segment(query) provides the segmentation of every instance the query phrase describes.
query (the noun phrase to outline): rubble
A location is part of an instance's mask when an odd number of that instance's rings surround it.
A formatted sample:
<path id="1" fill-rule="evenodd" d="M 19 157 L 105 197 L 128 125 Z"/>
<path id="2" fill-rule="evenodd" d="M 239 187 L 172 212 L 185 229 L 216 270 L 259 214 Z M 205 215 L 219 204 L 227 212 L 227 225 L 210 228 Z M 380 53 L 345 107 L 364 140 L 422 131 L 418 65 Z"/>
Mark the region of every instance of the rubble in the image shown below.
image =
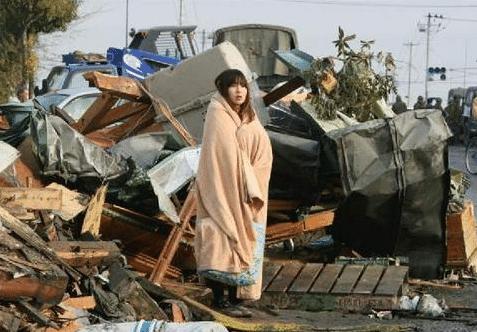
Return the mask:
<path id="1" fill-rule="evenodd" d="M 274 154 L 266 242 L 268 246 L 333 229 L 333 239 L 305 246 L 316 251 L 347 247 L 356 256 L 317 262 L 311 255 L 301 261 L 294 259 L 295 251 L 291 250 L 285 262 L 272 258 L 264 270 L 263 305 L 312 310 L 375 311 L 375 317 L 387 319 L 400 307 L 416 309 L 412 300 L 405 300 L 410 275 L 437 277 L 441 266 L 467 267 L 475 254 L 475 229 L 470 227 L 474 219 L 469 203 L 445 218 L 449 188 L 449 171 L 446 161 L 446 140 L 450 135 L 441 114 L 430 111 L 416 111 L 394 117 L 358 123 L 352 116 L 356 109 L 346 114 L 335 110 L 336 118 L 325 119 L 318 117 L 305 92 L 280 100 L 304 84 L 304 78 L 296 77 L 266 95 L 259 90 L 245 61 L 233 44 L 224 43 L 175 67 L 152 75 L 143 84 L 130 78 L 111 76 L 96 72 L 86 74 L 85 78 L 103 92 L 77 122 L 63 110 L 46 111 L 38 104 L 28 117 L 0 134 L 0 327 L 10 331 L 39 328 L 93 331 L 109 328 L 128 330 L 142 328 L 182 331 L 205 330 L 282 331 L 309 330 L 311 326 L 278 322 L 253 323 L 232 319 L 208 307 L 203 285 L 197 282 L 193 247 L 196 206 L 194 186 L 205 112 L 216 75 L 225 68 L 241 68 L 252 82 L 253 104 L 271 139 Z M 419 200 L 424 191 L 433 199 Z M 425 128 L 429 133 L 425 136 L 415 134 Z M 396 326 L 397 330 L 410 330 L 409 326 Z M 212 319 L 217 322 L 191 322 Z M 422 228 L 413 228 L 418 221 Z"/>

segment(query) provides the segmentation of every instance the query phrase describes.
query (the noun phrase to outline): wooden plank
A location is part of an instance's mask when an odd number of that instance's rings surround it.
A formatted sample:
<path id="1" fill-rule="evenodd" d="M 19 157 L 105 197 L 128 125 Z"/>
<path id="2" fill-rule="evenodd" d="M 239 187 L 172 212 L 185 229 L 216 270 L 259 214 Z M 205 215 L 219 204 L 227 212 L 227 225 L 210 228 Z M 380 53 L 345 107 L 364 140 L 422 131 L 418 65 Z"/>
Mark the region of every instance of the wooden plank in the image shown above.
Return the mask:
<path id="1" fill-rule="evenodd" d="M 75 267 L 88 266 L 88 267 L 102 265 L 113 261 L 121 256 L 121 252 L 114 242 L 102 241 L 52 241 L 48 244 L 55 252 L 60 257 L 71 266 Z"/>
<path id="2" fill-rule="evenodd" d="M 372 294 L 374 290 L 378 284 L 381 277 L 385 268 L 384 266 L 380 265 L 368 265 L 365 270 L 353 292 L 355 294 Z"/>
<path id="3" fill-rule="evenodd" d="M 142 129 L 138 130 L 136 134 L 142 134 L 147 133 L 164 131 L 163 126 L 162 124 L 153 122 L 151 125 L 150 125 Z"/>
<path id="4" fill-rule="evenodd" d="M 108 94 L 114 95 L 114 96 L 134 101 L 143 100 L 147 100 L 147 96 L 143 92 L 140 87 L 140 83 L 137 81 L 131 78 L 123 76 L 116 76 L 105 74 L 98 72 L 89 72 L 83 75 L 85 79 L 102 91 L 108 92 Z"/>
<path id="5" fill-rule="evenodd" d="M 297 76 L 293 78 L 286 83 L 280 87 L 274 90 L 263 97 L 264 102 L 266 106 L 270 105 L 284 97 L 305 84 L 305 82 L 302 78 Z"/>
<path id="6" fill-rule="evenodd" d="M 138 131 L 152 124 L 154 120 L 154 110 L 148 110 L 144 112 L 137 113 L 131 116 L 127 119 L 122 124 L 108 128 L 101 129 L 87 134 L 87 138 L 88 137 L 93 134 L 100 132 L 105 136 L 116 142 L 122 139 L 135 134 Z"/>
<path id="7" fill-rule="evenodd" d="M 103 207 L 107 190 L 107 184 L 100 187 L 92 198 L 88 206 L 81 230 L 81 234 L 89 233 L 94 236 L 98 236 L 99 234 L 100 224 Z"/>
<path id="8" fill-rule="evenodd" d="M 96 305 L 96 300 L 95 302 L 94 296 L 82 296 L 84 297 L 69 298 L 61 302 L 60 305 L 64 305 L 75 308 L 88 310 L 86 309 L 94 309 Z"/>
<path id="9" fill-rule="evenodd" d="M 285 200 L 271 199 L 268 202 L 268 211 L 293 211 L 297 209 L 300 205 L 300 201 Z"/>
<path id="10" fill-rule="evenodd" d="M 289 290 L 289 292 L 306 293 L 311 287 L 316 278 L 322 269 L 324 264 L 318 263 L 307 263 L 301 271 L 292 285 Z"/>
<path id="11" fill-rule="evenodd" d="M 139 86 L 142 90 L 151 100 L 156 113 L 164 115 L 171 124 L 188 145 L 195 146 L 197 143 L 187 130 L 173 115 L 172 112 L 166 102 L 160 98 L 154 96 L 142 86 Z"/>
<path id="12" fill-rule="evenodd" d="M 322 271 L 318 277 L 310 290 L 310 293 L 328 293 L 332 288 L 337 278 L 340 274 L 343 268 L 343 264 L 327 264 Z"/>
<path id="13" fill-rule="evenodd" d="M 86 111 L 80 119 L 75 123 L 70 126 L 82 133 L 86 132 L 89 126 L 97 119 L 110 110 L 113 105 L 117 102 L 117 98 L 107 94 L 100 95 Z"/>
<path id="14" fill-rule="evenodd" d="M 409 268 L 406 266 L 388 266 L 380 282 L 375 291 L 375 295 L 388 295 L 395 296 L 400 295 L 402 288 L 403 283 L 404 283 L 408 273 Z"/>
<path id="15" fill-rule="evenodd" d="M 177 251 L 179 244 L 192 217 L 196 215 L 197 202 L 194 190 L 189 192 L 180 211 L 179 217 L 181 221 L 180 226 L 175 225 L 169 235 L 159 257 L 149 278 L 149 280 L 157 284 L 160 284 L 165 276 L 169 266 Z"/>
<path id="16" fill-rule="evenodd" d="M 57 210 L 61 209 L 62 197 L 62 192 L 59 190 L 43 188 L 8 188 L 2 187 L 0 190 L 0 204 L 9 207 L 21 207 L 26 209 L 39 210 Z"/>
<path id="17" fill-rule="evenodd" d="M 293 282 L 303 266 L 301 263 L 292 263 L 288 264 L 285 264 L 279 273 L 274 279 L 265 291 L 269 292 L 286 292 L 288 288 Z"/>
<path id="18" fill-rule="evenodd" d="M 61 209 L 56 210 L 52 211 L 59 216 L 64 220 L 70 220 L 86 209 L 89 200 L 89 196 L 84 194 L 73 191 L 57 183 L 51 183 L 45 188 L 53 189 L 61 191 Z"/>
<path id="19" fill-rule="evenodd" d="M 144 111 L 152 105 L 142 103 L 134 102 L 128 102 L 124 104 L 117 107 L 112 108 L 96 121 L 89 126 L 83 133 L 88 133 L 94 131 L 123 120 L 131 116 Z"/>
<path id="20" fill-rule="evenodd" d="M 297 236 L 305 233 L 315 231 L 331 225 L 334 219 L 334 210 L 328 210 L 308 215 L 303 221 L 295 221 L 281 222 L 267 225 L 266 235 L 266 239 L 267 243 L 271 243 L 280 241 L 289 238 Z"/>
<path id="21" fill-rule="evenodd" d="M 331 292 L 333 294 L 347 294 L 351 293 L 359 278 L 364 268 L 364 265 L 357 265 L 349 264 L 344 267 L 343 271 L 337 281 Z"/>
<path id="22" fill-rule="evenodd" d="M 272 263 L 273 262 L 270 262 L 266 263 L 263 269 L 262 278 L 262 292 L 266 290 L 266 289 L 276 276 L 282 268 L 282 264 Z"/>

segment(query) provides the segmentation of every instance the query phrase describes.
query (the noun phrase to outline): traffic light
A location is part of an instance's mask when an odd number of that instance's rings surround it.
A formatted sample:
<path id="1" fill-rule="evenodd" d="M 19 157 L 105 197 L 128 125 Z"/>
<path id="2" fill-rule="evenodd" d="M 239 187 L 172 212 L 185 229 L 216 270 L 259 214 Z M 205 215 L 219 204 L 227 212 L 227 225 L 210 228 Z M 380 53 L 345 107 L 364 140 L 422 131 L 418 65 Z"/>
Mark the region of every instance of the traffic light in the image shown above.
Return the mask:
<path id="1" fill-rule="evenodd" d="M 440 78 L 440 80 L 446 80 L 446 67 L 429 67 L 428 70 L 428 74 L 431 75 L 438 74 Z"/>

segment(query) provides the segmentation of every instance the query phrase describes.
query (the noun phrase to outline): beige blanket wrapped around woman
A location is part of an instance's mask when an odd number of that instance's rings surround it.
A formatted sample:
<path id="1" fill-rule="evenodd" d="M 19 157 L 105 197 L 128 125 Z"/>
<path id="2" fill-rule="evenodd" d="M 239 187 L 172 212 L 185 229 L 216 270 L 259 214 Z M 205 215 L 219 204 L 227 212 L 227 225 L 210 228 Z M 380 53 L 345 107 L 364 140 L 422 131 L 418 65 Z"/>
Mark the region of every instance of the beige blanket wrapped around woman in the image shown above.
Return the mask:
<path id="1" fill-rule="evenodd" d="M 267 217 L 268 187 L 272 164 L 272 152 L 269 137 L 256 117 L 250 122 L 242 121 L 237 113 L 233 111 L 225 99 L 218 93 L 213 96 L 207 111 L 198 172 L 196 180 L 197 190 L 197 214 L 195 251 L 198 271 L 214 270 L 230 273 L 240 273 L 252 267 L 257 238 L 253 223 L 260 223 L 265 229 Z M 258 299 L 261 294 L 261 270 L 258 279 L 252 286 L 239 287 L 237 297 L 244 299 Z"/>

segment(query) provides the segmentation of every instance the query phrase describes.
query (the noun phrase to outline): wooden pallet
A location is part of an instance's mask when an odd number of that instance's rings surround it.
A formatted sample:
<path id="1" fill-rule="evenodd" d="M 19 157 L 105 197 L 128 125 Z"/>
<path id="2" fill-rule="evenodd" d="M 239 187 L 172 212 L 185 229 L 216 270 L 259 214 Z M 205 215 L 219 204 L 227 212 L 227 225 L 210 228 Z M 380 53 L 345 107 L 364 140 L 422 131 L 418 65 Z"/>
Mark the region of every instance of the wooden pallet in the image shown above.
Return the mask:
<path id="1" fill-rule="evenodd" d="M 400 297 L 406 289 L 406 283 L 408 272 L 408 267 L 404 266 L 358 265 L 350 264 L 346 265 L 338 264 L 304 263 L 291 262 L 286 264 L 266 263 L 264 267 L 262 289 L 263 293 L 261 303 L 265 305 L 272 305 L 279 308 L 297 309 L 314 311 L 329 310 L 360 311 L 367 311 L 371 309 L 394 309 L 398 307 Z"/>

